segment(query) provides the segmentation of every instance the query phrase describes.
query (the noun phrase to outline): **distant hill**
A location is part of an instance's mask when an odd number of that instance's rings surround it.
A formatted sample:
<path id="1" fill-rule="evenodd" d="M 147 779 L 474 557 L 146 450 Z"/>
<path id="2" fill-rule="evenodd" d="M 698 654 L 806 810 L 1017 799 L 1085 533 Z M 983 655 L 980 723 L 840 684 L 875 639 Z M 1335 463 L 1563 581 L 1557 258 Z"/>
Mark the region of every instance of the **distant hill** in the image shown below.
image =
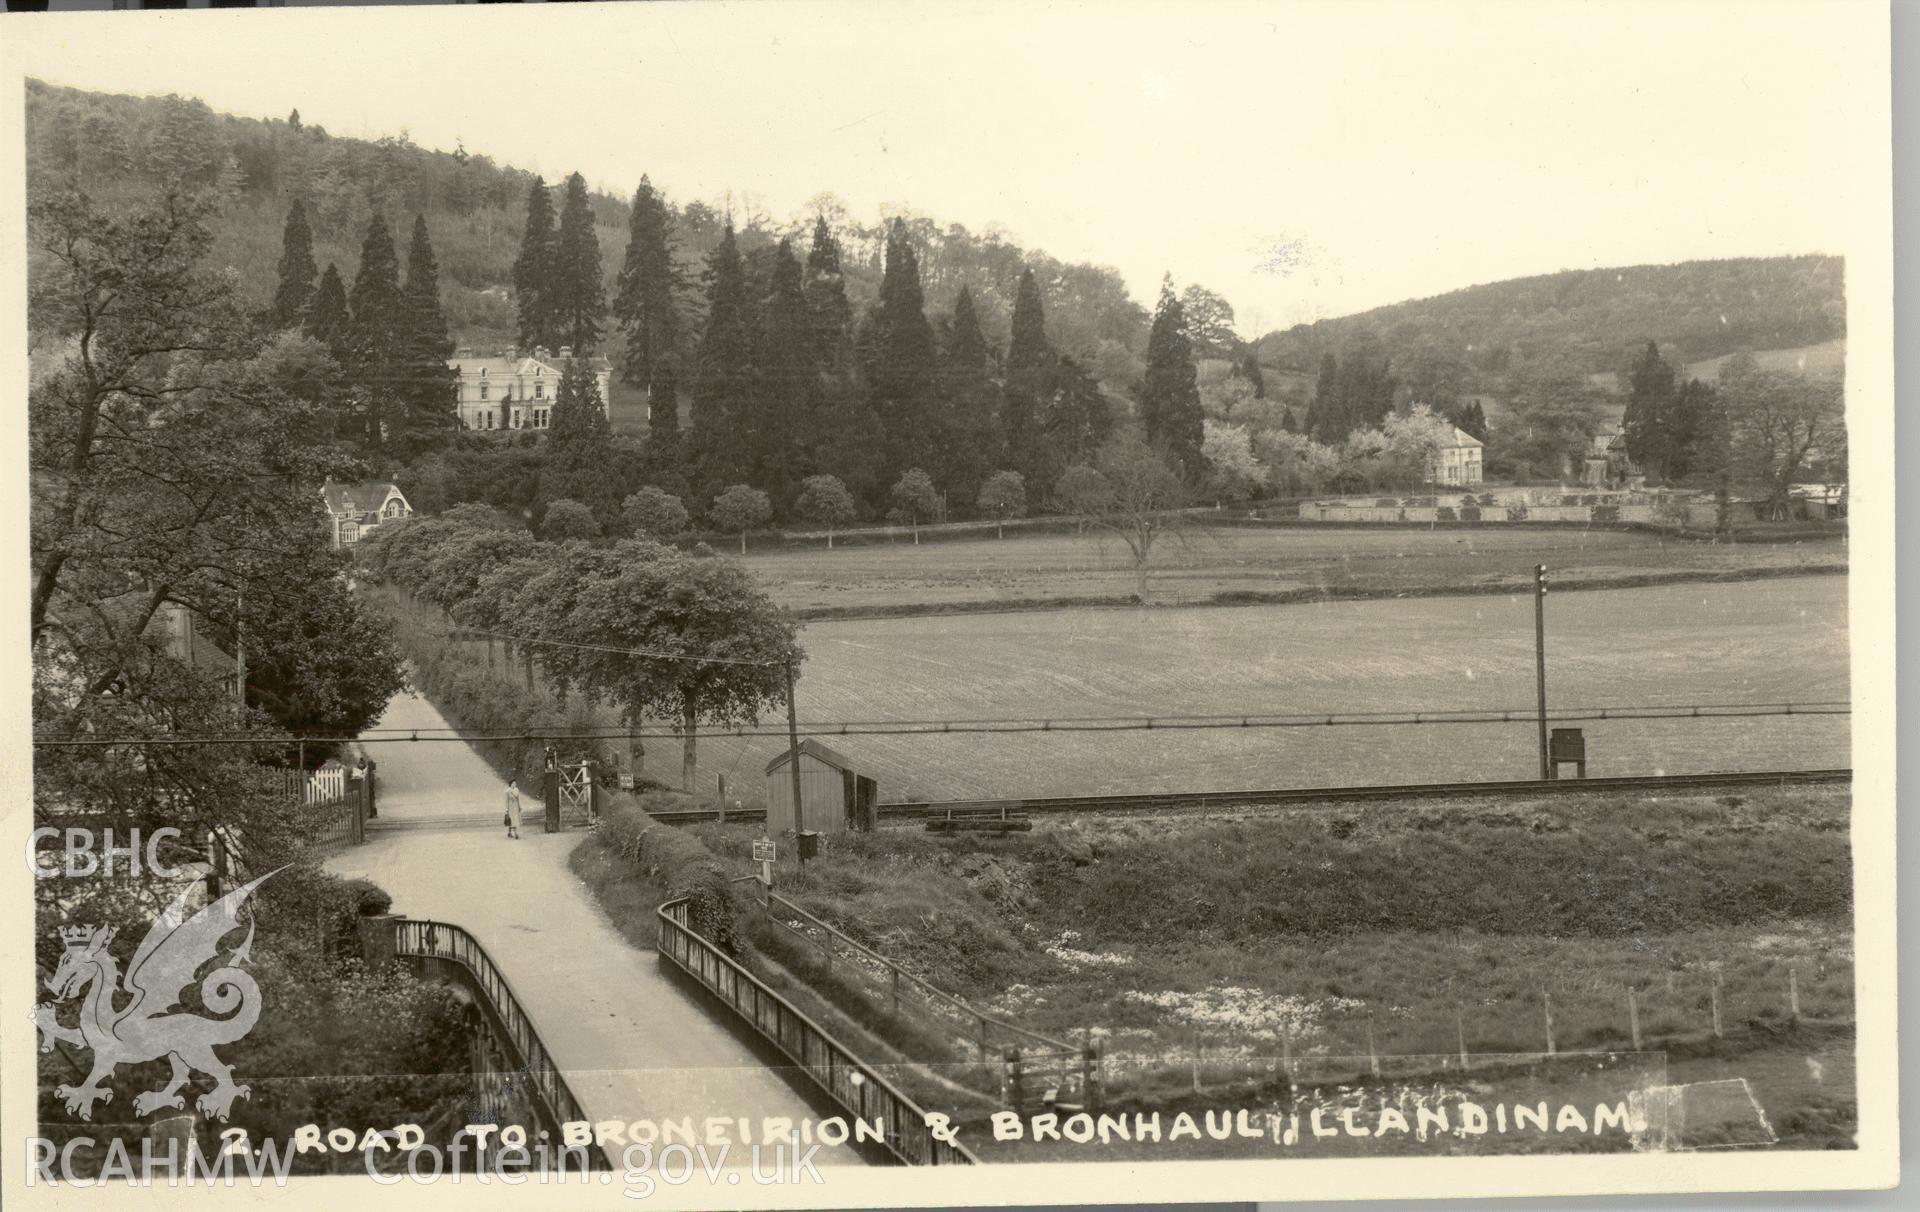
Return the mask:
<path id="1" fill-rule="evenodd" d="M 318 263 L 335 262 L 350 284 L 367 224 L 375 209 L 385 213 L 403 247 L 414 214 L 425 214 L 441 272 L 445 308 L 458 343 L 479 346 L 511 344 L 515 324 L 510 285 L 532 175 L 478 153 L 424 149 L 401 136 L 372 141 L 331 136 L 311 115 L 265 120 L 220 115 L 194 98 L 114 96 L 29 81 L 26 112 L 29 173 L 73 174 L 99 196 L 147 189 L 166 171 L 221 189 L 226 199 L 213 256 L 236 271 L 244 297 L 263 308 L 272 296 L 286 210 L 297 196 L 309 204 Z M 1024 265 L 1035 269 L 1054 345 L 1081 360 L 1111 391 L 1127 391 L 1142 372 L 1148 314 L 1128 293 L 1119 272 L 1100 266 L 1064 263 L 991 232 L 980 234 L 912 214 L 904 216 L 919 256 L 930 315 L 948 312 L 962 283 L 972 288 L 987 336 L 1005 348 L 1016 281 Z M 877 297 L 885 235 L 880 225 L 832 215 L 843 249 L 849 295 L 857 313 Z M 696 287 L 703 258 L 720 239 L 725 216 L 712 205 L 690 200 L 674 209 L 679 258 Z M 625 254 L 630 191 L 618 196 L 598 191 L 591 196 L 609 294 Z M 741 248 L 749 255 L 790 235 L 804 257 L 813 216 L 788 222 L 738 215 Z M 698 338 L 700 301 L 698 289 L 688 291 L 687 341 Z M 656 179 L 655 186 L 672 195 L 674 182 Z"/>
<path id="2" fill-rule="evenodd" d="M 1312 375 L 1323 353 L 1339 353 L 1356 342 L 1369 342 L 1402 362 L 1422 350 L 1463 357 L 1488 390 L 1513 362 L 1567 359 L 1584 374 L 1607 375 L 1624 368 L 1650 338 L 1670 360 L 1694 366 L 1744 350 L 1793 350 L 1813 346 L 1832 349 L 1845 334 L 1843 263 L 1837 256 L 1809 255 L 1688 262 L 1672 265 L 1560 272 L 1487 284 L 1267 334 L 1256 342 L 1260 361 L 1280 371 Z"/>

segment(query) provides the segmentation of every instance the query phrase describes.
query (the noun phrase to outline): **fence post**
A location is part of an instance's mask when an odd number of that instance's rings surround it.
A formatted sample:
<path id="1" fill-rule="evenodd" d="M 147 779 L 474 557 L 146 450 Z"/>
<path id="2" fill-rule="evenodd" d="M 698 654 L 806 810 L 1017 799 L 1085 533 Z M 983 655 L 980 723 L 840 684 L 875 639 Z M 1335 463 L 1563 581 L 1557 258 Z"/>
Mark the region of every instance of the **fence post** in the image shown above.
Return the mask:
<path id="1" fill-rule="evenodd" d="M 1282 1030 L 1283 1069 L 1290 1083 L 1293 1081 L 1294 1071 L 1291 1042 L 1291 1023 L 1289 1019 L 1283 1019 Z"/>
<path id="2" fill-rule="evenodd" d="M 1197 1027 L 1189 1026 L 1188 1031 L 1188 1047 L 1190 1063 L 1192 1088 L 1195 1093 L 1201 1092 L 1201 1085 L 1199 1071 L 1199 1039 Z"/>
<path id="3" fill-rule="evenodd" d="M 1627 990 L 1629 1017 L 1630 1035 L 1632 1046 L 1635 1051 L 1641 1051 L 1642 1044 L 1636 993 L 1631 984 Z"/>
<path id="4" fill-rule="evenodd" d="M 891 1007 L 892 1013 L 897 1017 L 900 1012 L 900 973 L 897 966 L 889 964 Z"/>
<path id="5" fill-rule="evenodd" d="M 1462 1008 L 1456 1003 L 1456 1027 L 1460 1066 L 1463 1072 L 1469 1068 L 1468 1053 L 1464 1036 L 1464 1017 Z"/>
<path id="6" fill-rule="evenodd" d="M 1546 1037 L 1546 1052 L 1549 1057 L 1556 1055 L 1556 1050 L 1553 1032 L 1553 1024 L 1550 993 L 1543 990 L 1543 1007 Z"/>
<path id="7" fill-rule="evenodd" d="M 1022 1052 L 1019 1046 L 1011 1045 L 1005 1051 L 1006 1073 L 1006 1095 L 1009 1107 L 1018 1112 L 1024 1104 Z"/>
<path id="8" fill-rule="evenodd" d="M 1789 968 L 1789 1001 L 1790 1021 L 1798 1025 L 1801 1016 L 1799 993 L 1797 979 L 1797 968 Z"/>
<path id="9" fill-rule="evenodd" d="M 1710 1001 L 1712 1020 L 1712 1031 L 1715 1038 L 1722 1038 L 1722 1027 L 1719 991 L 1720 983 L 1720 976 L 1717 971 L 1713 974 L 1713 978 L 1710 988 Z"/>
<path id="10" fill-rule="evenodd" d="M 978 1042 L 981 1060 L 983 1064 L 987 1062 L 989 1055 L 988 1026 L 987 1021 L 984 1015 L 976 1015 L 977 1020 Z"/>
<path id="11" fill-rule="evenodd" d="M 1371 1073 L 1376 1078 L 1381 1076 L 1381 1066 L 1376 1043 L 1374 1018 L 1370 1015 L 1367 1024 L 1367 1035 Z"/>

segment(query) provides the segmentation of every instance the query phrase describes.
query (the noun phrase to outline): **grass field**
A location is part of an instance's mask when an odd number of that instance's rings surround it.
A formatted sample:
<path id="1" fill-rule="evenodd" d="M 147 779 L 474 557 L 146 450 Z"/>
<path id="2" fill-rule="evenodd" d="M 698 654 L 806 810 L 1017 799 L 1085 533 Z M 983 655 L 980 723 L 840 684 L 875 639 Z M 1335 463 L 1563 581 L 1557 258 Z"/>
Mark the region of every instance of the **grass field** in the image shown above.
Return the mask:
<path id="1" fill-rule="evenodd" d="M 1743 569 L 1845 564 L 1845 539 L 1759 544 L 1718 544 L 1629 531 L 1556 529 L 1476 530 L 1244 528 L 1219 527 L 1194 531 L 1185 542 L 1164 540 L 1156 547 L 1150 593 L 1157 602 L 1199 601 L 1226 591 L 1275 592 L 1306 589 L 1393 591 L 1526 583 L 1536 563 L 1548 564 L 1557 583 L 1664 572 L 1729 572 Z M 1050 534 L 907 543 L 749 553 L 743 562 L 779 603 L 798 609 L 884 610 L 997 602 L 1018 603 L 1090 595 L 1123 597 L 1136 591 L 1132 565 L 1125 544 L 1092 531 L 1085 535 Z"/>
<path id="2" fill-rule="evenodd" d="M 809 623 L 801 636 L 808 655 L 798 686 L 802 721 L 912 720 L 1532 708 L 1534 691 L 1532 596 L 1488 595 L 1280 606 L 1077 610 Z M 1075 794 L 1523 778 L 1536 774 L 1536 732 L 1524 714 L 1513 724 L 1003 734 L 826 737 L 826 741 L 879 779 L 882 799 Z M 1849 696 L 1845 577 L 1814 577 L 1553 594 L 1547 600 L 1549 703 L 1560 707 L 1846 700 Z M 1849 765 L 1847 716 L 1585 722 L 1592 776 Z M 709 734 L 700 745 L 705 789 L 724 773 L 737 796 L 751 803 L 763 793 L 765 761 L 785 747 L 778 737 L 735 739 Z M 653 742 L 654 773 L 678 761 L 676 745 Z"/>
<path id="3" fill-rule="evenodd" d="M 1795 1147 L 1849 1147 L 1853 1122 L 1850 791 L 1828 787 L 1685 795 L 1290 809 L 1232 819 L 1046 821 L 1028 836 L 955 838 L 902 829 L 839 839 L 803 872 L 783 857 L 775 881 L 785 894 L 934 983 L 1030 1030 L 1105 1041 L 1110 1094 L 1135 1105 L 1255 1105 L 1288 1056 L 1319 1095 L 1451 1071 L 1462 1047 L 1474 1058 L 1470 1086 L 1484 1098 L 1570 1098 L 1594 1074 L 1538 1070 L 1550 1026 L 1556 1050 L 1626 1063 L 1637 1013 L 1644 1059 L 1673 1083 L 1745 1078 L 1783 1141 Z M 908 1004 L 915 1029 L 953 1035 L 934 1049 L 957 1078 L 970 1051 L 969 1027 Z M 742 867 L 757 825 L 723 825 L 694 831 L 732 867 Z M 1056 842 L 1061 833 L 1087 844 L 1078 858 Z M 885 982 L 866 995 L 886 1005 Z"/>

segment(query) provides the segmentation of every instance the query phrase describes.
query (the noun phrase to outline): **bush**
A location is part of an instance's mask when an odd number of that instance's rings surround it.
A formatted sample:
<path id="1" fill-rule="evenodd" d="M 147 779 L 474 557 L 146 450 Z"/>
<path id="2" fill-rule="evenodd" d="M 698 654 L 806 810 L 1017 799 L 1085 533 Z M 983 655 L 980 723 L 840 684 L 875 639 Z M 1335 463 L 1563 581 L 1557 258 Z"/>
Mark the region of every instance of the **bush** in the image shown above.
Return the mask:
<path id="1" fill-rule="evenodd" d="M 1437 521 L 1455 521 L 1458 517 L 1456 510 L 1450 506 L 1437 506 Z"/>
<path id="2" fill-rule="evenodd" d="M 1476 506 L 1464 506 L 1460 511 L 1461 520 L 1478 523 L 1482 517 L 1481 507 Z"/>
<path id="3" fill-rule="evenodd" d="M 1619 520 L 1619 508 L 1618 504 L 1592 505 L 1591 521 L 1612 523 Z"/>
<path id="4" fill-rule="evenodd" d="M 695 836 L 651 818 L 634 798 L 623 793 L 612 796 L 593 841 L 622 859 L 638 876 L 657 889 L 660 904 L 685 895 L 689 900 L 689 924 L 695 932 L 717 944 L 730 955 L 739 953 L 736 911 L 725 872 L 716 856 Z"/>

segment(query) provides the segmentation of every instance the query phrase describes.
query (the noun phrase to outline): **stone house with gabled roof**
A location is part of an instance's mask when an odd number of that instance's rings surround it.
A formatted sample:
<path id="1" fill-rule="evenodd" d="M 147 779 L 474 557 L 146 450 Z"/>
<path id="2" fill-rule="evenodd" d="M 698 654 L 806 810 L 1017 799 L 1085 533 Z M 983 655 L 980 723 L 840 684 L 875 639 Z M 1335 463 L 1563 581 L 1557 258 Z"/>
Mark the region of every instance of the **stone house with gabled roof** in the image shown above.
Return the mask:
<path id="1" fill-rule="evenodd" d="M 321 487 L 321 494 L 329 519 L 331 546 L 335 551 L 350 548 L 379 526 L 401 522 L 413 516 L 414 512 L 397 485 L 387 481 L 368 481 L 356 483 L 339 483 L 328 477 Z"/>
<path id="2" fill-rule="evenodd" d="M 551 412 L 565 364 L 572 359 L 572 349 L 563 346 L 557 357 L 541 346 L 530 352 L 515 350 L 482 354 L 470 349 L 460 349 L 448 363 L 458 376 L 456 402 L 460 423 L 463 429 L 486 431 L 515 430 L 546 430 L 551 424 Z M 595 354 L 583 359 L 595 378 L 604 412 L 610 408 L 611 363 L 605 356 Z"/>

